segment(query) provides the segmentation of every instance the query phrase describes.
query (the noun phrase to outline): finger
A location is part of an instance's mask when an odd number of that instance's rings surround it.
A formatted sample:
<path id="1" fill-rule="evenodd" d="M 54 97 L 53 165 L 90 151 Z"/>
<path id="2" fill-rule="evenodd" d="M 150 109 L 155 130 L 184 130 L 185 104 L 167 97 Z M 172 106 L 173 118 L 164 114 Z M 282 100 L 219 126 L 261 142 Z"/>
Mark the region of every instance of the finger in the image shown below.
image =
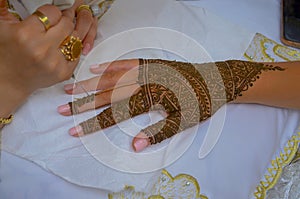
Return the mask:
<path id="1" fill-rule="evenodd" d="M 48 30 L 43 41 L 48 45 L 50 45 L 46 59 L 46 62 L 53 62 L 54 60 L 58 63 L 52 65 L 55 67 L 56 75 L 57 73 L 57 78 L 62 81 L 69 79 L 70 79 L 77 65 L 78 65 L 79 59 L 76 59 L 72 61 L 68 60 L 66 56 L 62 51 L 62 44 L 68 36 L 74 36 L 76 39 L 78 36 L 74 30 L 74 23 L 64 16 L 62 16 L 61 19 L 58 24 L 54 27 Z"/>
<path id="2" fill-rule="evenodd" d="M 76 0 L 71 8 L 64 10 L 62 14 L 66 17 L 73 21 L 74 21 L 76 13 L 76 9 L 82 4 L 83 4 L 83 1 L 81 0 Z"/>
<path id="3" fill-rule="evenodd" d="M 58 24 L 54 27 L 48 30 L 46 34 L 48 36 L 45 38 L 45 42 L 52 44 L 50 45 L 56 48 L 59 49 L 59 48 L 64 40 L 69 36 L 72 35 L 76 37 L 76 32 L 74 32 L 74 26 L 73 22 L 68 19 L 67 17 L 63 16 L 62 15 L 61 19 Z M 50 41 L 52 42 L 49 42 Z"/>
<path id="4" fill-rule="evenodd" d="M 56 68 L 61 71 L 60 72 L 60 77 L 64 76 L 69 78 L 72 76 L 73 72 L 79 61 L 79 59 L 72 61 L 67 60 L 66 56 L 65 56 L 61 50 L 62 48 L 62 44 L 68 36 L 72 36 L 77 37 L 76 32 L 72 31 L 74 30 L 74 25 L 67 17 L 63 16 L 62 17 L 59 23 L 54 27 L 48 30 L 44 39 L 42 40 L 49 46 L 49 50 L 47 58 L 52 59 L 48 61 L 50 61 L 54 59 L 58 61 L 60 67 Z"/>
<path id="5" fill-rule="evenodd" d="M 149 111 L 151 107 L 147 103 L 145 96 L 141 89 L 140 89 L 137 94 L 133 95 L 130 99 L 126 99 L 121 101 L 114 104 L 110 107 L 106 109 L 95 117 L 81 123 L 77 126 L 70 129 L 69 134 L 73 136 L 82 136 L 88 134 L 107 128 L 116 124 L 117 123 L 124 121 L 133 117 Z"/>
<path id="6" fill-rule="evenodd" d="M 96 77 L 86 80 L 73 84 L 68 84 L 64 86 L 65 92 L 69 94 L 75 94 L 82 93 L 85 91 L 81 88 L 83 88 L 88 91 L 103 90 L 112 89 L 110 88 L 118 87 L 122 87 L 124 86 L 133 84 L 137 82 L 138 78 L 138 68 L 136 67 L 129 71 L 120 71 L 108 73 L 103 74 L 100 78 Z"/>
<path id="7" fill-rule="evenodd" d="M 95 16 L 94 19 L 90 28 L 88 32 L 83 41 L 83 55 L 87 55 L 90 52 L 94 45 L 94 41 L 96 37 L 97 33 L 97 28 L 98 20 Z"/>
<path id="8" fill-rule="evenodd" d="M 144 129 L 133 139 L 132 144 L 134 151 L 139 152 L 143 150 L 147 147 L 151 145 L 156 144 L 175 135 L 181 131 L 183 130 L 180 128 L 181 116 L 179 112 L 173 112 L 168 115 L 166 119 L 160 121 Z"/>
<path id="9" fill-rule="evenodd" d="M 139 59 L 130 59 L 126 60 L 121 60 L 110 62 L 105 63 L 101 64 L 96 64 L 91 66 L 90 69 L 91 72 L 97 74 L 105 73 L 109 73 L 118 71 L 123 70 L 127 71 L 136 67 L 139 66 Z"/>
<path id="10" fill-rule="evenodd" d="M 93 23 L 94 18 L 93 18 L 92 14 L 89 10 L 85 9 L 83 9 L 78 12 L 77 11 L 76 21 L 76 25 L 75 29 L 78 33 L 81 40 L 83 40 L 85 38 Z"/>
<path id="11" fill-rule="evenodd" d="M 60 10 L 55 6 L 51 5 L 44 5 L 36 9 L 39 11 L 48 18 L 49 23 L 50 25 L 50 29 L 54 26 L 60 21 L 62 14 Z M 37 15 L 33 14 L 34 15 L 31 15 L 23 21 L 22 22 L 23 25 L 27 27 L 32 31 L 46 32 L 45 26 L 41 21 Z"/>
<path id="12" fill-rule="evenodd" d="M 110 89 L 105 91 L 98 92 L 94 95 L 91 95 L 80 99 L 74 102 L 59 106 L 58 108 L 58 112 L 63 115 L 68 116 L 76 113 L 76 114 L 80 113 L 97 108 L 103 107 L 103 106 L 118 102 L 124 99 L 128 98 L 137 92 L 139 88 L 139 85 L 135 83 L 135 84 L 130 85 L 114 89 Z"/>

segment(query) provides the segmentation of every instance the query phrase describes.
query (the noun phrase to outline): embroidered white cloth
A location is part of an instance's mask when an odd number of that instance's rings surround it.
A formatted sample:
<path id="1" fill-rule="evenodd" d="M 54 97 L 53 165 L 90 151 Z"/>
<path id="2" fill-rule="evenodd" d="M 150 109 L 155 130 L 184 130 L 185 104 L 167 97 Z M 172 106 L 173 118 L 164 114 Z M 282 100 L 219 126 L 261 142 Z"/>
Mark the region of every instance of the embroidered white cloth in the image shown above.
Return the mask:
<path id="1" fill-rule="evenodd" d="M 196 177 L 201 187 L 201 194 L 205 194 L 210 198 L 249 198 L 266 170 L 270 161 L 295 132 L 299 123 L 299 112 L 291 110 L 279 109 L 254 105 L 232 105 L 225 107 L 209 120 L 161 144 L 151 147 L 141 154 L 133 154 L 130 145 L 132 137 L 143 126 L 162 118 L 157 114 L 151 114 L 151 117 L 143 116 L 98 133 L 80 139 L 71 137 L 67 133 L 68 129 L 76 123 L 94 115 L 93 111 L 73 118 L 60 116 L 56 111 L 57 106 L 72 100 L 71 96 L 65 95 L 62 88 L 63 84 L 59 84 L 50 88 L 41 90 L 35 93 L 21 109 L 15 115 L 14 125 L 7 126 L 3 131 L 3 148 L 7 151 L 32 161 L 49 171 L 75 184 L 113 191 L 119 191 L 127 185 L 135 186 L 136 191 L 148 192 L 160 171 L 143 173 L 146 171 L 152 171 L 157 168 L 164 167 L 173 174 L 186 173 Z M 183 60 L 193 62 L 199 62 L 230 59 L 240 59 L 254 35 L 236 26 L 225 21 L 204 9 L 187 7 L 177 2 L 169 0 L 162 1 L 158 0 L 149 1 L 145 0 L 121 0 L 116 2 L 100 21 L 97 44 L 93 52 L 87 57 L 82 59 L 82 64 L 77 73 L 79 80 L 91 77 L 87 69 L 90 64 L 132 57 L 145 57 Z M 198 158 L 199 149 L 206 134 L 211 133 L 214 128 L 214 124 L 221 124 L 221 137 L 211 152 L 203 159 Z M 142 172 L 135 175 L 131 172 Z"/>
<path id="2" fill-rule="evenodd" d="M 299 193 L 300 187 L 300 162 L 298 159 L 298 161 L 289 165 L 284 168 L 281 177 L 278 181 L 276 185 L 271 189 L 269 191 L 266 196 L 266 199 L 295 199 L 300 198 L 300 191 Z"/>

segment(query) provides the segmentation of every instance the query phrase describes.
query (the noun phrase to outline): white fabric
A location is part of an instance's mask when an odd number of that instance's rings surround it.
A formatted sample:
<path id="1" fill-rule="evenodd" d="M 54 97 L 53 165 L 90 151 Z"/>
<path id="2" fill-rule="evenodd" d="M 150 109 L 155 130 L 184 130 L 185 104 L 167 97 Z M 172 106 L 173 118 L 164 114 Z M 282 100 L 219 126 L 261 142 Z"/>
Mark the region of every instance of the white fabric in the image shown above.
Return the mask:
<path id="1" fill-rule="evenodd" d="M 20 1 L 14 0 L 10 0 L 11 3 L 15 6 L 20 9 L 23 7 L 24 7 L 27 12 L 27 13 L 31 14 L 41 6 L 47 4 L 54 5 L 58 6 L 61 10 L 71 7 L 75 1 L 76 0 L 29 0 L 31 1 L 26 0 Z"/>
<path id="2" fill-rule="evenodd" d="M 29 12 L 29 13 L 33 13 L 37 8 L 45 4 L 50 4 L 58 6 L 61 10 L 68 8 L 72 6 L 75 0 L 31 0 L 29 1 L 23 1 L 24 6 L 26 7 Z"/>
<path id="3" fill-rule="evenodd" d="M 196 177 L 201 187 L 201 192 L 212 198 L 248 198 L 268 166 L 269 162 L 295 131 L 299 122 L 299 113 L 295 111 L 252 105 L 232 105 L 227 107 L 226 121 L 219 141 L 212 152 L 204 159 L 198 160 L 198 151 L 210 122 L 208 121 L 200 125 L 194 142 L 184 155 L 172 165 L 166 168 L 173 174 L 187 173 Z M 124 56 L 122 53 L 140 46 L 144 47 L 150 45 L 173 49 L 174 45 L 168 43 L 166 39 L 143 31 L 148 30 L 156 32 L 156 28 L 137 30 L 141 37 L 136 37 L 136 31 L 120 35 L 109 40 L 103 41 L 108 37 L 125 30 L 147 26 L 169 28 L 182 32 L 190 36 L 205 47 L 211 57 L 218 60 L 241 57 L 253 35 L 217 17 L 204 9 L 188 9 L 170 1 L 120 1 L 116 3 L 101 21 L 99 31 L 101 36 L 98 41 L 99 45 L 84 61 L 78 75 L 81 79 L 91 75 L 86 73 L 88 65 L 92 63 L 106 61 L 119 55 L 121 58 L 143 56 L 171 59 L 180 57 L 160 50 L 151 50 L 135 52 Z M 126 184 L 136 186 L 136 190 L 144 190 L 148 187 L 145 179 L 151 179 L 151 173 L 140 175 L 130 175 L 110 169 L 94 159 L 78 139 L 70 137 L 67 133 L 67 129 L 74 125 L 73 118 L 60 117 L 55 111 L 57 106 L 71 100 L 70 96 L 63 95 L 62 84 L 37 92 L 20 110 L 16 115 L 14 125 L 7 126 L 3 132 L 3 144 L 5 150 L 35 162 L 47 170 L 56 174 L 69 181 L 80 185 L 115 190 L 122 188 Z M 184 46 L 199 48 L 184 37 L 174 43 L 182 59 L 190 61 L 206 61 L 211 58 L 203 52 L 186 52 Z M 116 127 L 108 130 L 106 135 L 115 143 L 120 144 L 123 149 L 129 150 L 130 136 L 122 135 Z M 90 143 L 100 134 L 96 134 L 83 140 Z M 144 117 L 136 120 L 144 126 L 147 122 Z M 87 113 L 74 120 L 81 120 L 94 113 Z M 168 145 L 164 144 L 150 148 L 148 152 Z M 218 112 L 212 119 L 216 120 L 223 120 Z M 183 132 L 183 138 L 191 139 L 189 133 Z M 128 40 L 117 40 L 125 35 Z M 176 37 L 171 30 L 167 35 Z M 136 133 L 139 129 L 133 128 L 131 133 Z M 121 165 L 127 164 L 119 159 Z M 110 158 L 119 154 L 110 154 Z M 123 124 L 122 128 L 126 128 L 126 123 Z M 153 119 L 159 119 L 155 114 Z M 150 41 L 144 39 L 150 37 Z M 143 45 L 137 45 L 140 41 Z M 123 136 L 122 141 L 119 136 Z M 137 162 L 133 158 L 132 162 Z"/>

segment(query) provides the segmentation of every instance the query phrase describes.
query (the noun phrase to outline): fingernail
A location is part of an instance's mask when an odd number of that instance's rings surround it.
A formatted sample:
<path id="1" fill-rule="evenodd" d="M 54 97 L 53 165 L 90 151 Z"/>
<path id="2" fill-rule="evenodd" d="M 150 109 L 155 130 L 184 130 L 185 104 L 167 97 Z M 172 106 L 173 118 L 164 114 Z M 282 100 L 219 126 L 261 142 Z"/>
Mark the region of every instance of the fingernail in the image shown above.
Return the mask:
<path id="1" fill-rule="evenodd" d="M 93 69 L 98 69 L 99 67 L 99 65 L 97 64 L 93 64 L 95 65 L 91 65 L 90 68 L 90 69 L 95 70 Z"/>
<path id="2" fill-rule="evenodd" d="M 76 84 L 68 84 L 64 86 L 64 88 L 66 91 L 70 91 L 76 88 Z"/>
<path id="3" fill-rule="evenodd" d="M 76 136 L 84 134 L 83 133 L 82 127 L 79 125 L 75 127 L 74 127 L 69 130 L 69 134 L 72 136 Z"/>
<path id="4" fill-rule="evenodd" d="M 62 105 L 57 108 L 57 111 L 61 114 L 71 114 L 71 110 L 69 105 L 67 104 L 63 105 Z"/>
<path id="5" fill-rule="evenodd" d="M 147 138 L 135 138 L 133 142 L 133 147 L 136 152 L 139 152 L 146 148 L 149 144 L 149 142 Z"/>
<path id="6" fill-rule="evenodd" d="M 87 43 L 84 45 L 83 52 L 82 50 L 83 55 L 86 55 L 90 52 L 91 46 L 89 43 Z"/>
<path id="7" fill-rule="evenodd" d="M 102 65 L 96 64 L 92 65 L 90 67 L 91 72 L 95 73 L 99 73 L 99 74 L 104 72 L 105 70 L 105 68 L 103 67 L 100 66 Z"/>

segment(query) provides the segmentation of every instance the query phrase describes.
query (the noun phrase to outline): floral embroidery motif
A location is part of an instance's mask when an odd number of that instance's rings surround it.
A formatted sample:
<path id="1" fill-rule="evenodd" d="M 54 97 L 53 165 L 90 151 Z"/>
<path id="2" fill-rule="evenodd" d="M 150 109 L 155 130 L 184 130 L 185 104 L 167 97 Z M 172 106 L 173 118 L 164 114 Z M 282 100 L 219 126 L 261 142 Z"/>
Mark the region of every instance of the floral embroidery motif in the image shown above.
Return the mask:
<path id="1" fill-rule="evenodd" d="M 298 135 L 294 135 L 288 142 L 286 146 L 282 152 L 280 152 L 280 155 L 273 160 L 272 160 L 270 169 L 269 167 L 268 170 L 268 174 L 265 175 L 263 181 L 262 179 L 259 185 L 258 185 L 254 194 L 255 198 L 260 199 L 264 199 L 266 195 L 266 192 L 273 187 L 277 182 L 281 175 L 283 169 L 286 165 L 290 164 L 296 155 L 297 153 L 300 141 L 300 133 L 299 131 Z"/>
<path id="2" fill-rule="evenodd" d="M 109 194 L 108 198 L 111 199 L 170 199 L 168 198 L 177 199 L 209 199 L 205 196 L 200 194 L 200 187 L 196 179 L 190 175 L 184 174 L 180 174 L 173 178 L 166 170 L 162 170 L 162 172 L 159 178 L 157 184 L 156 182 L 149 194 L 140 192 L 135 192 L 134 187 L 130 186 L 125 187 L 123 191 L 116 193 Z"/>
<path id="3" fill-rule="evenodd" d="M 248 61 L 265 62 L 286 61 L 295 61 L 300 60 L 300 51 L 297 50 L 280 44 L 270 39 L 259 33 L 257 33 L 251 43 L 247 50 L 244 54 L 244 59 L 245 57 Z"/>

